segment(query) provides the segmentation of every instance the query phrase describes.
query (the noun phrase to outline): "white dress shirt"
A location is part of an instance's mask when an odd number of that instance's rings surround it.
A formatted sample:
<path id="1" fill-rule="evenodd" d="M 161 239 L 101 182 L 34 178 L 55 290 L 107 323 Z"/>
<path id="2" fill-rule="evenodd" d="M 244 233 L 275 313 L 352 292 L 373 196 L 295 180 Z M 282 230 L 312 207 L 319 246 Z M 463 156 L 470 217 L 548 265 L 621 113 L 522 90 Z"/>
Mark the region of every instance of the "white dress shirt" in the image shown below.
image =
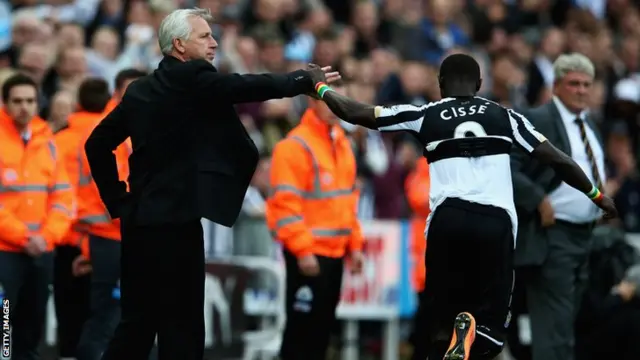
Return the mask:
<path id="1" fill-rule="evenodd" d="M 578 224 L 583 224 L 597 220 L 601 214 L 601 210 L 583 193 L 562 182 L 562 184 L 549 195 L 550 201 L 555 213 L 556 219 Z M 588 156 L 580 134 L 580 127 L 575 121 L 578 116 L 568 110 L 560 100 L 554 96 L 553 100 L 560 114 L 569 139 L 572 159 L 579 165 L 594 185 L 596 183 Z M 592 148 L 599 174 L 603 182 L 606 181 L 605 173 L 604 156 L 603 150 L 594 132 L 589 126 L 587 122 L 585 122 L 586 133 L 589 144 Z M 583 121 L 586 115 L 586 111 L 584 111 L 578 115 Z"/>

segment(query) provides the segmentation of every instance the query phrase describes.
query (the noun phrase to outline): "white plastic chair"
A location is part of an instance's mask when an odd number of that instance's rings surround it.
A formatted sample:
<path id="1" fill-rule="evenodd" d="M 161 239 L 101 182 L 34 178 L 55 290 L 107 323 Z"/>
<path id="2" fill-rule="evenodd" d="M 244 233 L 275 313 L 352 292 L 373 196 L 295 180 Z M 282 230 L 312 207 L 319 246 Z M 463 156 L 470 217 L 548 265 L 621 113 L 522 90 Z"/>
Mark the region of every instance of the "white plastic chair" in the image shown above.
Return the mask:
<path id="1" fill-rule="evenodd" d="M 276 280 L 277 287 L 276 298 L 271 302 L 276 304 L 274 325 L 268 328 L 255 331 L 251 331 L 243 333 L 244 349 L 243 360 L 255 360 L 259 354 L 263 360 L 272 358 L 278 355 L 282 339 L 282 333 L 284 329 L 286 319 L 285 304 L 286 276 L 284 266 L 280 261 L 264 257 L 233 257 L 234 263 L 239 264 L 257 272 L 270 273 Z"/>
<path id="2" fill-rule="evenodd" d="M 230 306 L 224 295 L 223 289 L 219 279 L 211 274 L 206 274 L 205 281 L 205 307 L 204 312 L 206 317 L 210 319 L 213 317 L 215 308 L 216 313 L 220 320 L 220 327 L 222 339 L 222 343 L 226 346 L 230 345 L 232 341 L 230 310 Z M 209 322 L 205 322 L 205 333 L 209 334 L 213 332 L 213 323 Z M 205 346 L 209 347 L 213 346 L 212 337 L 208 336 L 205 339 Z"/>

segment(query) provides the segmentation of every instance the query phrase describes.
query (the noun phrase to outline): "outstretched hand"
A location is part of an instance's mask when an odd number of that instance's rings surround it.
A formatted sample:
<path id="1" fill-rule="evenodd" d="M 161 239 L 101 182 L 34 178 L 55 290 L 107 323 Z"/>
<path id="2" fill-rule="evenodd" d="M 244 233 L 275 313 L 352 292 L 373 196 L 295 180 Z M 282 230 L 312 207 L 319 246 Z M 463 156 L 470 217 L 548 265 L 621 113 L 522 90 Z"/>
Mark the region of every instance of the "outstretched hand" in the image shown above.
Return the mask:
<path id="1" fill-rule="evenodd" d="M 306 71 L 309 71 L 312 81 L 314 85 L 319 82 L 323 82 L 329 84 L 334 83 L 341 79 L 341 75 L 335 71 L 331 72 L 331 66 L 321 67 L 315 64 L 309 63 Z M 308 95 L 318 98 L 314 88 Z"/>
<path id="2" fill-rule="evenodd" d="M 606 219 L 610 219 L 618 217 L 618 213 L 614 202 L 611 198 L 607 196 L 603 196 L 600 200 L 596 201 L 595 203 L 598 207 L 604 211 L 604 218 Z"/>

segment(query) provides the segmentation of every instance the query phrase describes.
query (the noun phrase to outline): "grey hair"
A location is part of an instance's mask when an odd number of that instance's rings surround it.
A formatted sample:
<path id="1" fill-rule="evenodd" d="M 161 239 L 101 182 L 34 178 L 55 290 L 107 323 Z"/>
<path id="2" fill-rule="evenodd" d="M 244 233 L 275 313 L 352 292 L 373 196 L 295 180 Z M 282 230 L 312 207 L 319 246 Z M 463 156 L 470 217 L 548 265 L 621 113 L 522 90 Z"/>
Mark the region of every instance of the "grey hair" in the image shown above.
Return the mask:
<path id="1" fill-rule="evenodd" d="M 191 9 L 180 9 L 172 12 L 164 18 L 159 27 L 158 34 L 158 41 L 162 54 L 166 55 L 170 54 L 174 47 L 173 42 L 174 39 L 188 39 L 191 34 L 192 30 L 191 24 L 189 22 L 189 18 L 194 17 L 199 17 L 211 23 L 214 20 L 209 9 L 193 8 Z"/>
<path id="2" fill-rule="evenodd" d="M 564 54 L 559 56 L 553 64 L 554 75 L 555 81 L 561 80 L 563 78 L 570 72 L 576 72 L 588 75 L 593 79 L 595 76 L 595 67 L 589 58 L 582 54 L 578 53 L 572 53 L 570 54 Z"/>

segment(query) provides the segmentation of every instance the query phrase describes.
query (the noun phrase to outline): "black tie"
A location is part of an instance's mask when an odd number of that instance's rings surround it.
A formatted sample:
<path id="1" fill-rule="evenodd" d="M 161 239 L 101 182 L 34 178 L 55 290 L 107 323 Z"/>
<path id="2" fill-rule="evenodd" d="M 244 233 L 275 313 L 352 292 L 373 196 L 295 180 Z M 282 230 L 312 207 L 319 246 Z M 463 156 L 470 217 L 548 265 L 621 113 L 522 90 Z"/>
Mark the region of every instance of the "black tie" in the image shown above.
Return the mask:
<path id="1" fill-rule="evenodd" d="M 591 168 L 593 176 L 596 181 L 596 185 L 601 191 L 603 188 L 603 183 L 598 170 L 597 164 L 592 148 L 589 143 L 586 132 L 586 127 L 584 121 L 579 117 L 574 121 L 579 125 L 580 134 Z"/>

